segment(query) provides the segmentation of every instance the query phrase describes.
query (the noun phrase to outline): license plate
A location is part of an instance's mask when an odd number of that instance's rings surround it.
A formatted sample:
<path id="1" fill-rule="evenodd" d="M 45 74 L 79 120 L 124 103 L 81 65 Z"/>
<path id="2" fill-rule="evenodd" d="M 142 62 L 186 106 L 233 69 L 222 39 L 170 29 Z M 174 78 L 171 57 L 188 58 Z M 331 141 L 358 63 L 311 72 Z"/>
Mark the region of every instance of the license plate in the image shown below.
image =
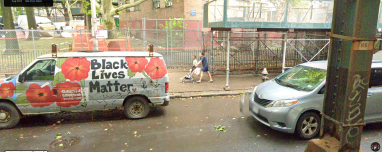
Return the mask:
<path id="1" fill-rule="evenodd" d="M 252 106 L 252 111 L 257 114 L 259 113 L 259 108 L 256 106 Z"/>
<path id="2" fill-rule="evenodd" d="M 241 95 L 240 104 L 240 112 L 243 116 L 245 112 L 244 111 L 245 108 L 247 104 L 246 103 L 247 100 L 248 102 L 249 98 L 248 98 L 250 93 L 249 92 L 245 92 Z M 248 109 L 247 107 L 246 109 Z"/>

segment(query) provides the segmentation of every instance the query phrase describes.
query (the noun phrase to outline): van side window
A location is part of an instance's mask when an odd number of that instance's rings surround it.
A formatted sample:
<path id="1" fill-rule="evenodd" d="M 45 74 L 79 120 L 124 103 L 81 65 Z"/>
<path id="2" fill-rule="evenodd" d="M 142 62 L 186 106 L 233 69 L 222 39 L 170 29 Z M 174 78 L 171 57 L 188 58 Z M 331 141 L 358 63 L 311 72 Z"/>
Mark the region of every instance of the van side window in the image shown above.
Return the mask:
<path id="1" fill-rule="evenodd" d="M 382 87 L 382 68 L 377 68 L 379 69 L 371 69 L 370 77 L 370 81 L 369 86 L 371 87 L 375 86 Z"/>
<path id="2" fill-rule="evenodd" d="M 323 86 L 318 93 L 319 94 L 324 94 L 325 90 L 325 86 Z"/>
<path id="3" fill-rule="evenodd" d="M 42 60 L 38 61 L 30 68 L 26 72 L 26 76 L 25 81 L 48 80 L 53 80 L 54 79 L 55 67 L 56 61 L 54 60 Z"/>

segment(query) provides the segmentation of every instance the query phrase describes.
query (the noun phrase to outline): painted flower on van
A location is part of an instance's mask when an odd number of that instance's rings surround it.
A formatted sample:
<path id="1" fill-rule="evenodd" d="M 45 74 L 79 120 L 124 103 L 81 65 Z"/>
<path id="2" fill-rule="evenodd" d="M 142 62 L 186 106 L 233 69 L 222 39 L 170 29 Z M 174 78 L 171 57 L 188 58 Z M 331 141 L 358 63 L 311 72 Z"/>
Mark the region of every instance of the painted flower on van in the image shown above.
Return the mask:
<path id="1" fill-rule="evenodd" d="M 131 71 L 132 72 L 142 72 L 146 66 L 148 62 L 146 58 L 144 57 L 126 57 L 125 60 L 127 61 L 127 65 Z"/>
<path id="2" fill-rule="evenodd" d="M 36 84 L 31 84 L 26 92 L 27 100 L 30 102 L 32 107 L 43 107 L 48 106 L 52 104 L 56 101 L 56 99 L 53 95 L 52 91 L 51 91 L 49 86 L 47 86 L 41 87 L 40 85 Z"/>
<path id="3" fill-rule="evenodd" d="M 81 87 L 79 83 L 63 82 L 65 83 L 58 83 L 56 87 L 57 88 L 57 96 L 58 100 L 56 103 L 57 106 L 64 107 L 77 106 L 80 102 L 82 100 Z"/>
<path id="4" fill-rule="evenodd" d="M 15 84 L 14 86 L 13 82 L 9 82 L 11 83 L 1 83 L 0 88 L 0 97 L 4 98 L 11 97 L 14 95 L 15 88 Z"/>
<path id="5" fill-rule="evenodd" d="M 64 75 L 65 78 L 70 80 L 71 81 L 80 81 L 88 77 L 88 73 L 90 70 L 90 62 L 85 58 L 80 58 L 74 57 L 76 58 L 70 58 L 65 60 L 63 64 L 61 66 L 62 71 L 61 71 Z"/>
<path id="6" fill-rule="evenodd" d="M 148 64 L 145 69 L 145 71 L 149 77 L 151 77 L 153 79 L 159 79 L 163 77 L 167 74 L 167 70 L 164 61 L 162 61 L 164 60 L 157 57 L 155 58 L 151 58 L 150 62 Z"/>

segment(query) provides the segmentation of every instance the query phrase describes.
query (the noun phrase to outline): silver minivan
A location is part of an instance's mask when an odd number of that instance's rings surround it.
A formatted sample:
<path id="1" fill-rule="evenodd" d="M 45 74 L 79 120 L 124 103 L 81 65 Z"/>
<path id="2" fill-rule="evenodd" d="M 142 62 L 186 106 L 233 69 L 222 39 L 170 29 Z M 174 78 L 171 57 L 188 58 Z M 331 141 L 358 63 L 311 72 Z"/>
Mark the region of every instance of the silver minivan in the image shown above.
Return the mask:
<path id="1" fill-rule="evenodd" d="M 288 133 L 297 133 L 302 139 L 309 139 L 314 137 L 319 133 L 320 125 L 320 113 L 323 108 L 324 92 L 327 65 L 327 61 L 316 61 L 301 64 L 294 67 L 283 73 L 271 80 L 263 83 L 255 87 L 249 98 L 249 111 L 253 117 L 262 123 L 276 130 Z M 378 122 L 382 121 L 382 62 L 374 60 L 372 63 L 369 86 L 364 121 L 368 123 Z"/>

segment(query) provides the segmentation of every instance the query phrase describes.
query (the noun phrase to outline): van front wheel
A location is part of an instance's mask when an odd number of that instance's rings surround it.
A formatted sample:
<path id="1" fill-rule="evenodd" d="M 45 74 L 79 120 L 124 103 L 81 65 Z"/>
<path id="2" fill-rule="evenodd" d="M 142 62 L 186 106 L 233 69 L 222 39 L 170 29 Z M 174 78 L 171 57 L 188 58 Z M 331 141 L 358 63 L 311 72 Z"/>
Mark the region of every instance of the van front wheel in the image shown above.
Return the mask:
<path id="1" fill-rule="evenodd" d="M 12 128 L 17 125 L 20 119 L 20 114 L 16 108 L 12 105 L 8 103 L 1 102 L 0 105 L 0 129 Z"/>
<path id="2" fill-rule="evenodd" d="M 124 107 L 125 114 L 128 118 L 133 119 L 137 119 L 144 118 L 148 115 L 149 111 L 149 106 L 148 102 L 145 98 L 136 96 L 137 97 L 132 97 L 125 102 Z"/>

